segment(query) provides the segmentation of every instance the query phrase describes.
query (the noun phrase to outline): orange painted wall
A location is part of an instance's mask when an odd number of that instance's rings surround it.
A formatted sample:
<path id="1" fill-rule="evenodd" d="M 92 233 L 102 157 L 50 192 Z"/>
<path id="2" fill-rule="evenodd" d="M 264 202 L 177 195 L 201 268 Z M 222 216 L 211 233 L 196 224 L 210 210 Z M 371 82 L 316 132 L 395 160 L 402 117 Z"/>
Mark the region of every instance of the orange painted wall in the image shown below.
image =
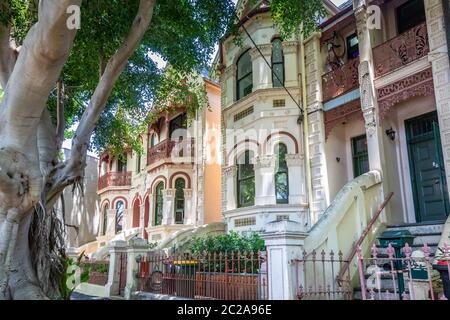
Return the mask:
<path id="1" fill-rule="evenodd" d="M 205 80 L 208 97 L 210 105 L 210 109 L 204 109 L 204 119 L 206 119 L 205 128 L 205 138 L 207 149 L 207 160 L 204 173 L 204 197 L 205 201 L 204 206 L 204 222 L 205 224 L 222 221 L 221 208 L 221 177 L 220 154 L 221 136 L 220 132 L 221 108 L 220 87 L 216 84 L 207 80 Z"/>

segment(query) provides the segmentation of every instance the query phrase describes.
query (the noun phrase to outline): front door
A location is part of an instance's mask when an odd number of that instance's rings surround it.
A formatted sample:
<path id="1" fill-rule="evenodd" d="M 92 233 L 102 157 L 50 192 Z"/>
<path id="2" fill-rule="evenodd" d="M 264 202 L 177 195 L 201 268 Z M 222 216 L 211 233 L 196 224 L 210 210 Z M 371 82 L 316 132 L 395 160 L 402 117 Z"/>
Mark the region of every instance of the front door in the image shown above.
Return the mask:
<path id="1" fill-rule="evenodd" d="M 449 203 L 445 171 L 440 140 L 440 136 L 437 113 L 433 112 L 405 122 L 406 127 L 411 175 L 416 216 L 417 222 L 445 221 L 448 215 L 450 206 Z"/>

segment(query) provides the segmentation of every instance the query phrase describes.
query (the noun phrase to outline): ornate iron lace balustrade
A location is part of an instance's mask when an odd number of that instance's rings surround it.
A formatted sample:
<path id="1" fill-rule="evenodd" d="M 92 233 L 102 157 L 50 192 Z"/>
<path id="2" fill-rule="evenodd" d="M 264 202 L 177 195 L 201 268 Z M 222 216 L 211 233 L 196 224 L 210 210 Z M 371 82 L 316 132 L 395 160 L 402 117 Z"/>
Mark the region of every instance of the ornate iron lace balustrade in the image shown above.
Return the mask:
<path id="1" fill-rule="evenodd" d="M 114 187 L 131 186 L 131 182 L 132 174 L 131 172 L 110 172 L 105 175 L 99 178 L 98 183 L 98 189 L 101 190 L 108 187 Z"/>
<path id="2" fill-rule="evenodd" d="M 358 72 L 359 58 L 356 58 L 349 61 L 341 67 L 326 74 L 322 77 L 323 93 L 323 99 L 325 102 L 331 100 L 348 92 L 358 87 L 359 83 Z"/>
<path id="3" fill-rule="evenodd" d="M 423 23 L 407 31 L 388 41 L 373 49 L 373 54 L 375 73 L 375 77 L 379 77 L 396 70 L 421 58 L 426 56 L 429 52 L 429 44 L 426 24 Z"/>

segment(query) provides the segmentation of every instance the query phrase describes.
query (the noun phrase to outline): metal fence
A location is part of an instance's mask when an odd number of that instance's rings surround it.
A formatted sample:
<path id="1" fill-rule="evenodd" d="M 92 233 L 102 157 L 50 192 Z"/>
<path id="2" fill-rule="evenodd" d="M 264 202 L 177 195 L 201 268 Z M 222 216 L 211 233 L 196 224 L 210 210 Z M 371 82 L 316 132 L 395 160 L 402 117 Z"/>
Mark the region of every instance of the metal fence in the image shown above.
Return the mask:
<path id="1" fill-rule="evenodd" d="M 162 254 L 156 255 L 151 253 L 146 256 L 140 258 L 137 277 L 140 291 L 192 299 L 248 300 L 268 300 L 267 261 L 266 255 L 262 252 L 242 252 L 229 252 L 194 254 L 180 254 L 169 256 Z"/>
<path id="2" fill-rule="evenodd" d="M 438 248 L 436 260 L 432 254 L 429 246 L 425 244 L 420 250 L 413 251 L 407 243 L 403 248 L 395 248 L 390 245 L 385 249 L 385 253 L 381 254 L 380 249 L 373 245 L 371 251 L 371 258 L 364 257 L 360 249 L 358 252 L 358 264 L 359 282 L 361 286 L 361 293 L 359 298 L 363 300 L 434 300 L 441 299 L 446 300 L 450 294 L 449 289 L 450 289 L 448 280 L 450 276 L 450 250 L 447 245 L 442 248 Z"/>
<path id="3" fill-rule="evenodd" d="M 386 248 L 378 248 L 375 244 L 366 257 L 359 247 L 355 259 L 350 263 L 344 260 L 341 252 L 335 254 L 332 250 L 329 254 L 324 251 L 318 252 L 314 251 L 310 253 L 303 252 L 302 257 L 292 261 L 293 268 L 295 275 L 297 299 L 302 300 L 435 300 L 441 299 L 446 301 L 450 296 L 450 247 L 446 245 L 442 248 L 438 248 L 438 252 L 434 255 L 429 246 L 425 244 L 420 250 L 414 250 L 407 244 L 402 248 L 395 248 L 390 245 Z"/>
<path id="4" fill-rule="evenodd" d="M 351 300 L 353 292 L 350 280 L 350 273 L 348 272 L 340 282 L 337 279 L 338 274 L 346 262 L 341 251 L 336 254 L 332 251 L 328 254 L 323 250 L 318 254 L 315 250 L 308 254 L 305 250 L 300 258 L 292 261 L 295 273 L 297 296 L 298 300 Z"/>

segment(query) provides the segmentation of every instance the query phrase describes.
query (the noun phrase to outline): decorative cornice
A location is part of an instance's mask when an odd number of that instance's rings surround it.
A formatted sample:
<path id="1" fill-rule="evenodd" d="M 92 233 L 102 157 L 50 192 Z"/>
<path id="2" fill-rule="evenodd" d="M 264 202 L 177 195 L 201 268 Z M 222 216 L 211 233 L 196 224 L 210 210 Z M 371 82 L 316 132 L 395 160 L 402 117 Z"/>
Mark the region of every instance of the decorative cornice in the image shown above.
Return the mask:
<path id="1" fill-rule="evenodd" d="M 434 87 L 432 69 L 429 68 L 391 84 L 377 90 L 377 94 L 380 113 L 380 118 L 382 121 L 394 105 L 407 100 L 413 97 L 420 96 L 429 96 L 434 94 Z"/>
<path id="2" fill-rule="evenodd" d="M 228 178 L 232 178 L 236 177 L 237 173 L 237 166 L 235 165 L 234 165 L 224 168 L 224 172 L 226 177 Z"/>
<path id="3" fill-rule="evenodd" d="M 272 52 L 272 45 L 270 44 L 265 44 L 263 45 L 257 45 L 258 49 L 256 48 L 251 49 L 250 52 L 251 59 L 253 60 L 261 56 L 259 52 L 260 50 L 262 54 L 266 57 L 271 56 Z M 259 51 L 257 50 L 259 49 Z"/>
<path id="4" fill-rule="evenodd" d="M 303 166 L 304 156 L 303 154 L 290 154 L 286 155 L 286 160 L 288 167 L 296 167 Z"/>
<path id="5" fill-rule="evenodd" d="M 324 112 L 325 132 L 327 138 L 335 126 L 341 123 L 343 123 L 353 119 L 358 118 L 363 119 L 363 113 L 362 113 L 360 100 L 356 99 L 339 107 Z"/>
<path id="6" fill-rule="evenodd" d="M 256 159 L 255 169 L 268 168 L 274 167 L 274 163 L 275 157 L 271 155 L 267 156 L 258 156 Z"/>

